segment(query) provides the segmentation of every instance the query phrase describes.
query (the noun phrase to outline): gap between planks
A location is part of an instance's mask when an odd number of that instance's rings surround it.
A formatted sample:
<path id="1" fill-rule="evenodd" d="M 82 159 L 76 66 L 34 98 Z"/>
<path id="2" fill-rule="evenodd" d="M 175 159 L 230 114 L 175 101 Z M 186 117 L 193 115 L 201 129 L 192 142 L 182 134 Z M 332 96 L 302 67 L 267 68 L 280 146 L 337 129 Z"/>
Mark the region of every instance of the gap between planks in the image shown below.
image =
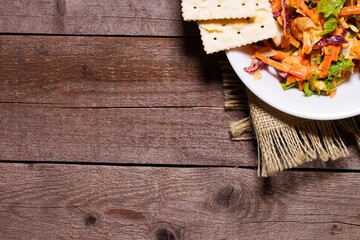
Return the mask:
<path id="1" fill-rule="evenodd" d="M 51 37 L 97 37 L 112 38 L 114 37 L 119 38 L 123 37 L 132 38 L 145 38 L 166 39 L 201 39 L 200 35 L 192 36 L 172 36 L 152 35 L 140 35 L 120 34 L 116 35 L 116 34 L 109 35 L 101 34 L 75 34 L 77 33 L 71 34 L 63 34 L 43 33 L 20 33 L 4 32 L 0 32 L 0 36 L 30 36 Z"/>
<path id="2" fill-rule="evenodd" d="M 151 168 L 155 168 L 192 169 L 240 169 L 257 170 L 257 166 L 242 166 L 220 165 L 200 165 L 178 164 L 151 164 L 129 163 L 122 163 L 100 162 L 76 162 L 58 161 L 54 162 L 50 161 L 22 161 L 4 160 L 0 160 L 0 164 L 27 164 L 31 166 L 36 165 L 52 165 L 50 164 L 57 165 L 71 166 L 69 165 L 78 166 L 87 166 L 110 167 L 132 167 Z M 295 168 L 282 171 L 284 172 L 308 172 L 331 173 L 360 173 L 360 169 L 343 169 L 321 168 Z"/>
<path id="3" fill-rule="evenodd" d="M 105 163 L 97 162 L 76 162 L 58 161 L 54 162 L 50 161 L 24 161 L 4 160 L 0 160 L 0 164 L 20 164 L 39 165 L 48 164 L 61 165 L 65 165 L 70 166 L 68 165 L 81 166 L 97 166 L 101 167 L 102 166 L 107 167 L 105 166 L 118 167 L 133 167 L 156 168 L 178 168 L 199 169 L 204 168 L 208 169 L 217 168 L 232 169 L 236 168 L 243 169 L 251 169 L 255 170 L 257 168 L 254 166 L 242 166 L 220 165 L 200 165 L 178 164 L 152 164 L 130 163 L 119 163 L 103 162 Z"/>
<path id="4" fill-rule="evenodd" d="M 227 110 L 223 107 L 207 106 L 165 106 L 167 105 L 161 106 L 116 106 L 112 107 L 100 106 L 61 106 L 64 104 L 60 103 L 51 103 L 29 102 L 12 102 L 0 101 L 0 104 L 11 104 L 18 105 L 41 106 L 49 108 L 53 108 L 76 109 L 207 109 L 222 110 L 226 111 Z"/>

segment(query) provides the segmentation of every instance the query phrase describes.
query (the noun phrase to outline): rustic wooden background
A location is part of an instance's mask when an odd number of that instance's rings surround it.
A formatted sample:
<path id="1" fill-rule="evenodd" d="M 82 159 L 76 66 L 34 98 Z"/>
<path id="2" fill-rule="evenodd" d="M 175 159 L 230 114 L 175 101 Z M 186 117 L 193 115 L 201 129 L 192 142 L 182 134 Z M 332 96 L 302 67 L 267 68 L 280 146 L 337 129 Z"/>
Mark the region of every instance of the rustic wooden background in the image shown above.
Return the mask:
<path id="1" fill-rule="evenodd" d="M 314 162 L 266 179 L 257 177 L 256 162 L 257 154 L 255 141 L 234 142 L 229 139 L 228 124 L 247 116 L 247 111 L 225 111 L 219 60 L 225 59 L 224 54 L 204 55 L 196 24 L 182 22 L 180 0 L 86 0 L 0 0 L 0 239 L 271 239 L 360 239 L 360 156 L 351 138 L 347 138 L 350 151 L 350 158 L 326 163 Z"/>

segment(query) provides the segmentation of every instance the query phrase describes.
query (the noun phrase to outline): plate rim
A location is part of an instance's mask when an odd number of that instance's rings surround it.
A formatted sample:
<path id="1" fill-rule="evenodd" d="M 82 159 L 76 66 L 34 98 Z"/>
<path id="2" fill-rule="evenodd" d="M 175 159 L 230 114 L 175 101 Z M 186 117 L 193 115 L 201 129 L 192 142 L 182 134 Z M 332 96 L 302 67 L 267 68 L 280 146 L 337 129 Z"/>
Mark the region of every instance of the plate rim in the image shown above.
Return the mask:
<path id="1" fill-rule="evenodd" d="M 306 119 L 313 120 L 338 120 L 356 116 L 360 114 L 360 109 L 354 109 L 349 111 L 345 111 L 334 114 L 335 113 L 327 114 L 321 113 L 317 114 L 297 111 L 293 109 L 284 107 L 279 104 L 275 101 L 273 101 L 268 97 L 258 93 L 257 89 L 254 89 L 254 86 L 245 81 L 241 77 L 242 73 L 238 73 L 238 68 L 234 67 L 235 63 L 235 60 L 232 55 L 236 53 L 240 48 L 236 48 L 234 49 L 230 49 L 225 51 L 226 56 L 232 68 L 240 79 L 249 90 L 255 95 L 263 101 L 269 105 L 280 111 L 288 114 L 294 116 Z"/>

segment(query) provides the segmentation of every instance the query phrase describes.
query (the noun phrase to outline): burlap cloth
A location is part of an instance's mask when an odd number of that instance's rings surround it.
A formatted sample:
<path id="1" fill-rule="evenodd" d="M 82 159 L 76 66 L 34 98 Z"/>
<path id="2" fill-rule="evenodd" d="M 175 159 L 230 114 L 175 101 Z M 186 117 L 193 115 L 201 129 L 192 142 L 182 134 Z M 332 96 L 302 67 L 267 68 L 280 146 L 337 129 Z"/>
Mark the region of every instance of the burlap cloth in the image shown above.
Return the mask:
<path id="1" fill-rule="evenodd" d="M 270 176 L 282 170 L 296 167 L 306 162 L 317 160 L 327 161 L 343 158 L 349 155 L 347 148 L 344 142 L 343 132 L 346 131 L 353 135 L 356 140 L 358 148 L 360 148 L 360 116 L 341 120 L 331 121 L 318 121 L 302 119 L 286 114 L 275 109 L 262 101 L 249 91 L 245 87 L 237 76 L 228 62 L 220 62 L 223 78 L 225 105 L 225 109 L 230 110 L 249 110 L 249 117 L 242 119 L 237 122 L 231 123 L 230 128 L 232 139 L 241 141 L 256 138 L 258 149 L 258 175 L 264 177 Z"/>

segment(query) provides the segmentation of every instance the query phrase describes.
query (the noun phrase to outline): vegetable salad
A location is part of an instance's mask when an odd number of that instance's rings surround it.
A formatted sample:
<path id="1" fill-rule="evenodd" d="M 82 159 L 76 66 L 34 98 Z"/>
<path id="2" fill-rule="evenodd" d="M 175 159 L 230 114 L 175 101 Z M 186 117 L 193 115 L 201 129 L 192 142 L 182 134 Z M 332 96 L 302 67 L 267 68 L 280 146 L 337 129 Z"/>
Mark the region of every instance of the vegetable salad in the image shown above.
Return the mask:
<path id="1" fill-rule="evenodd" d="M 257 76 L 260 76 L 259 70 L 262 66 L 269 65 L 275 68 L 283 79 L 282 84 L 284 90 L 295 87 L 304 92 L 306 96 L 316 95 L 326 95 L 333 97 L 336 93 L 336 89 L 344 80 L 345 76 L 353 71 L 356 62 L 360 57 L 360 1 L 354 0 L 271 0 L 272 12 L 274 17 L 281 26 L 283 33 L 281 37 L 274 38 L 270 40 L 264 41 L 253 46 L 255 52 L 252 64 L 244 70 Z"/>

